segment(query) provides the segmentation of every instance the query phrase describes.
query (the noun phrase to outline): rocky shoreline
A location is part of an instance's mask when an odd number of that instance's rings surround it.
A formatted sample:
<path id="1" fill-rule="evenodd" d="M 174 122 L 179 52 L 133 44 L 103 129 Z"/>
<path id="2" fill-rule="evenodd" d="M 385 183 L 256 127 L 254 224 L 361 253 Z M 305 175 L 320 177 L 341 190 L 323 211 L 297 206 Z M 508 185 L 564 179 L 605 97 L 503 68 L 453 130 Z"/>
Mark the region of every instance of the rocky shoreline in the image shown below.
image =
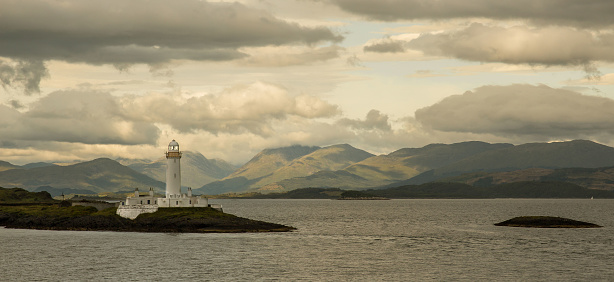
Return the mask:
<path id="1" fill-rule="evenodd" d="M 141 215 L 134 220 L 123 218 L 115 214 L 116 208 L 99 211 L 92 207 L 75 206 L 69 207 L 34 205 L 28 206 L 0 206 L 0 225 L 9 228 L 51 230 L 102 231 L 137 232 L 188 233 L 234 233 L 257 232 L 286 232 L 296 230 L 289 226 L 244 218 L 221 212 L 211 208 L 165 208 L 153 213 Z"/>

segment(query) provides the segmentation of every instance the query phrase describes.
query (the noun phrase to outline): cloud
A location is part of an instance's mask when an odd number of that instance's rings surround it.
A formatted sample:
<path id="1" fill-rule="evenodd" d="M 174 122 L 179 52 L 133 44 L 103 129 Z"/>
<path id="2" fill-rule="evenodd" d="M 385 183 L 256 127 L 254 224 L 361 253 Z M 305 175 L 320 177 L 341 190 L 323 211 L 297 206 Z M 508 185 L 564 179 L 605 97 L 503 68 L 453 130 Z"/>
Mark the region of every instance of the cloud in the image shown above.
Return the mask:
<path id="1" fill-rule="evenodd" d="M 298 65 L 306 65 L 338 58 L 343 49 L 342 47 L 336 46 L 332 46 L 316 48 L 312 47 L 294 46 L 289 47 L 285 46 L 266 46 L 268 47 L 252 48 L 249 50 L 243 49 L 243 51 L 250 55 L 239 61 L 240 64 L 252 66 L 275 67 L 282 67 Z"/>
<path id="2" fill-rule="evenodd" d="M 507 28 L 474 23 L 469 26 L 459 30 L 424 34 L 408 43 L 409 48 L 420 50 L 426 54 L 450 57 L 465 60 L 483 62 L 499 62 L 511 64 L 556 65 L 575 65 L 582 66 L 587 71 L 597 70 L 591 67 L 594 61 L 614 62 L 614 55 L 611 51 L 614 46 L 614 34 L 610 33 L 595 34 L 585 30 L 581 30 L 565 27 L 530 28 L 525 26 L 518 26 Z"/>
<path id="3" fill-rule="evenodd" d="M 270 136 L 275 132 L 269 123 L 276 120 L 284 120 L 293 116 L 305 119 L 322 118 L 334 116 L 339 113 L 338 107 L 313 96 L 303 95 L 292 95 L 285 89 L 279 86 L 259 82 L 254 84 L 234 86 L 219 93 L 190 98 L 186 100 L 176 99 L 167 95 L 153 95 L 124 99 L 123 103 L 128 108 L 132 119 L 155 123 L 167 124 L 179 132 L 188 133 L 203 131 L 214 133 L 235 133 L 250 132 L 257 135 Z"/>
<path id="4" fill-rule="evenodd" d="M 607 73 L 609 74 L 602 75 L 595 79 L 584 78 L 584 79 L 566 81 L 565 84 L 570 85 L 614 85 L 614 73 Z"/>
<path id="5" fill-rule="evenodd" d="M 439 131 L 481 134 L 493 134 L 511 137 L 516 136 L 522 136 L 546 140 L 556 138 L 583 138 L 607 134 L 614 135 L 614 100 L 608 98 L 584 95 L 568 90 L 551 88 L 544 85 L 519 85 L 505 86 L 484 86 L 460 95 L 450 96 L 431 106 L 417 110 L 415 114 L 416 120 L 425 127 Z"/>
<path id="6" fill-rule="evenodd" d="M 333 117 L 341 113 L 337 106 L 328 103 L 317 97 L 303 94 L 295 95 L 280 86 L 263 83 L 234 86 L 215 94 L 186 98 L 177 93 L 157 94 L 151 93 L 140 96 L 128 96 L 118 97 L 106 92 L 86 88 L 53 92 L 26 107 L 15 101 L 12 107 L 0 105 L 0 146 L 24 149 L 30 148 L 47 151 L 58 146 L 57 150 L 61 151 L 67 149 L 60 144 L 78 144 L 90 146 L 125 145 L 156 145 L 163 132 L 173 132 L 183 135 L 206 134 L 232 136 L 248 135 L 252 138 L 268 138 L 279 135 L 286 136 L 298 130 L 284 124 L 296 125 L 303 130 L 301 124 L 314 124 L 316 119 Z M 104 148 L 82 147 L 88 152 L 100 151 Z M 21 111 L 16 110 L 15 106 L 22 106 Z M 105 147 L 108 152 L 113 147 Z M 310 125 L 311 130 L 317 126 Z"/>
<path id="7" fill-rule="evenodd" d="M 125 145 L 144 144 L 152 144 L 158 137 L 158 128 L 150 124 L 125 119 L 123 108 L 114 97 L 107 93 L 70 90 L 54 92 L 32 104 L 28 110 L 22 113 L 5 106 L 0 107 L 0 116 L 2 120 L 0 124 L 0 139 L 16 141 L 47 141 L 92 144 L 121 144 Z"/>
<path id="8" fill-rule="evenodd" d="M 389 131 L 391 130 L 391 126 L 388 120 L 389 119 L 388 115 L 383 114 L 377 110 L 370 110 L 366 116 L 365 120 L 351 119 L 344 118 L 339 120 L 337 123 L 340 125 L 360 130 L 374 130 Z"/>
<path id="9" fill-rule="evenodd" d="M 175 60 L 208 61 L 225 61 L 243 58 L 248 55 L 238 50 L 243 47 L 277 46 L 284 45 L 313 45 L 320 42 L 339 42 L 344 38 L 325 27 L 308 27 L 276 18 L 265 11 L 253 9 L 238 3 L 210 2 L 195 0 L 176 0 L 171 3 L 165 0 L 134 0 L 84 1 L 76 0 L 50 1 L 41 0 L 25 1 L 0 0 L 2 11 L 0 18 L 0 57 L 9 58 L 18 62 L 27 62 L 23 67 L 36 67 L 41 71 L 42 62 L 52 60 L 99 65 L 112 65 L 124 71 L 134 64 L 149 64 L 155 72 L 159 66 Z M 44 72 L 23 72 L 24 78 L 11 78 L 10 69 L 3 65 L 0 69 L 0 78 L 5 86 L 15 82 L 23 82 L 27 92 L 38 92 L 38 82 Z"/>
<path id="10" fill-rule="evenodd" d="M 261 10 L 254 10 L 237 3 L 212 3 L 194 0 L 177 0 L 171 4 L 164 0 L 132 0 L 88 1 L 66 0 L 61 3 L 50 1 L 16 1 L 2 0 L 3 13 L 0 19 L 0 39 L 3 43 L 0 48 L 0 56 L 44 60 L 54 59 L 75 62 L 83 62 L 95 64 L 134 63 L 156 63 L 176 59 L 201 60 L 229 60 L 243 55 L 235 50 L 241 47 L 292 44 L 312 44 L 323 41 L 338 41 L 342 38 L 324 27 L 308 28 L 278 19 Z"/>
<path id="11" fill-rule="evenodd" d="M 504 20 L 524 19 L 543 24 L 560 24 L 580 26 L 612 26 L 611 13 L 614 9 L 614 2 L 607 0 L 593 0 L 589 2 L 579 2 L 575 0 L 542 0 L 538 1 L 530 0 L 502 1 L 480 0 L 467 0 L 463 1 L 451 0 L 428 1 L 420 0 L 389 0 L 383 1 L 361 0 L 328 0 L 327 2 L 337 6 L 346 11 L 372 19 L 388 21 L 423 19 L 485 18 Z"/>
<path id="12" fill-rule="evenodd" d="M 24 93 L 29 94 L 40 92 L 39 84 L 42 79 L 49 76 L 48 71 L 45 65 L 42 61 L 34 60 L 19 60 L 13 64 L 0 59 L 0 84 L 5 88 L 9 87 L 14 88 L 21 87 L 24 89 Z"/>
<path id="13" fill-rule="evenodd" d="M 390 38 L 391 37 L 387 37 L 382 40 L 369 44 L 363 47 L 363 51 L 366 52 L 389 53 L 401 53 L 405 51 L 404 42 Z"/>

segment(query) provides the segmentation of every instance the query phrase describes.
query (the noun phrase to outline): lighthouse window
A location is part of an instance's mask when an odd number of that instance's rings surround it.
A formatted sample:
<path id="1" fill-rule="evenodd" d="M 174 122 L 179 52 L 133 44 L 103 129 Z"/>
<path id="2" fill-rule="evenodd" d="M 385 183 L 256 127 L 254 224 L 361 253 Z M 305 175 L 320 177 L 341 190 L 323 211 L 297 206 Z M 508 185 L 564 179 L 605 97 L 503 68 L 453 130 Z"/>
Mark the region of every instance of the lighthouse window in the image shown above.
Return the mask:
<path id="1" fill-rule="evenodd" d="M 174 175 L 174 178 L 177 178 L 176 172 Z"/>
<path id="2" fill-rule="evenodd" d="M 176 205 L 178 205 L 178 201 L 176 201 Z"/>

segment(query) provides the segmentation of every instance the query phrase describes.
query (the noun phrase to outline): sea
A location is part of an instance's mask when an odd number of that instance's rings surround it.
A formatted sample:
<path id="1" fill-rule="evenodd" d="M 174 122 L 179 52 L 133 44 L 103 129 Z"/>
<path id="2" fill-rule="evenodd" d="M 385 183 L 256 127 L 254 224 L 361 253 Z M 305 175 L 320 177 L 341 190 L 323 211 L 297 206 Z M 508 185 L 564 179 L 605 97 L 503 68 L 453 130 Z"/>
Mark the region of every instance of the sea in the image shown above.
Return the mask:
<path id="1" fill-rule="evenodd" d="M 242 199 L 216 200 L 212 198 L 211 203 L 222 204 L 225 212 L 248 218 L 294 226 L 296 231 L 283 233 L 195 234 L 25 230 L 0 228 L 0 281 L 614 281 L 614 200 L 596 199 L 458 199 L 329 200 Z M 492 224 L 523 215 L 559 216 L 598 224 L 605 227 L 592 229 L 562 229 L 499 227 Z"/>

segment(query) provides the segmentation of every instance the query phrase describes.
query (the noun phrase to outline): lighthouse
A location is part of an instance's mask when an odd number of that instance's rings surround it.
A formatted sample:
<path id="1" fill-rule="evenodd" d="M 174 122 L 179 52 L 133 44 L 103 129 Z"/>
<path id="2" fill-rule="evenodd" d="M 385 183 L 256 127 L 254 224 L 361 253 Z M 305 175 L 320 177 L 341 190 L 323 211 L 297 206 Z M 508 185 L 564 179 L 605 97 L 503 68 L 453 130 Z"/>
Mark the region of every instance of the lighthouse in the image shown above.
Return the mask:
<path id="1" fill-rule="evenodd" d="M 168 146 L 168 150 L 166 153 L 167 164 L 166 173 L 166 198 L 172 198 L 181 196 L 181 178 L 180 161 L 182 154 L 179 149 L 179 144 L 173 139 Z"/>
<path id="2" fill-rule="evenodd" d="M 188 186 L 186 195 L 181 193 L 181 178 L 180 161 L 182 154 L 179 148 L 179 144 L 173 139 L 169 144 L 166 153 L 167 164 L 166 173 L 166 195 L 163 199 L 156 196 L 154 190 L 151 186 L 148 194 L 140 194 L 137 187 L 133 196 L 128 196 L 118 207 L 117 214 L 126 218 L 134 219 L 143 213 L 151 213 L 155 212 L 160 208 L 172 208 L 205 207 L 210 207 L 222 211 L 222 206 L 218 204 L 209 205 L 207 197 L 201 196 L 196 196 L 192 195 L 192 189 Z"/>

